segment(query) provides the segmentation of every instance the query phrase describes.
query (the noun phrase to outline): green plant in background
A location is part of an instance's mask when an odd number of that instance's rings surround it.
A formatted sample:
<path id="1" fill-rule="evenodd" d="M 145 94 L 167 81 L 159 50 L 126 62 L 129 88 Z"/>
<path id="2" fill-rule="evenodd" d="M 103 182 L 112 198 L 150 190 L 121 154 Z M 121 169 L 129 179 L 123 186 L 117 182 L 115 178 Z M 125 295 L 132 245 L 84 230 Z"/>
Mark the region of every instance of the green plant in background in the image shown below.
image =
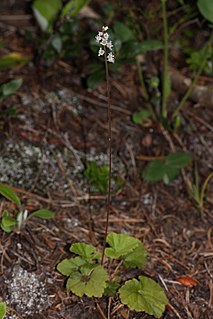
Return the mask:
<path id="1" fill-rule="evenodd" d="M 6 83 L 0 85 L 0 101 L 1 101 L 8 97 L 16 93 L 17 91 L 21 86 L 23 82 L 22 79 L 16 79 L 18 80 L 13 80 L 9 81 Z"/>
<path id="2" fill-rule="evenodd" d="M 195 180 L 194 184 L 190 185 L 190 191 L 191 195 L 195 202 L 202 215 L 204 214 L 204 200 L 206 189 L 210 181 L 213 177 L 213 172 L 210 173 L 207 177 L 203 183 L 201 187 L 200 187 L 198 171 L 197 167 L 195 167 Z"/>
<path id="3" fill-rule="evenodd" d="M 188 59 L 188 63 L 190 63 L 194 70 L 194 75 L 191 84 L 185 93 L 180 102 L 172 114 L 171 119 L 175 121 L 178 114 L 184 105 L 186 101 L 189 97 L 201 73 L 207 68 L 208 64 L 208 59 L 212 57 L 212 49 L 213 33 L 212 31 L 210 37 L 203 49 L 198 53 L 191 55 L 190 59 Z M 169 37 L 167 21 L 167 15 L 166 4 L 167 0 L 161 0 L 162 6 L 163 25 L 164 43 L 164 67 L 163 72 L 162 103 L 162 107 L 161 114 L 163 119 L 162 123 L 163 125 L 168 116 L 167 104 L 167 100 L 171 93 L 171 85 L 169 75 L 168 65 L 169 55 Z M 200 12 L 207 20 L 213 23 L 213 7 L 211 1 L 205 0 L 198 0 L 197 5 Z M 196 64 L 196 70 L 194 69 Z M 199 57 L 199 62 L 197 61 Z"/>
<path id="4" fill-rule="evenodd" d="M 81 297 L 84 295 L 91 297 L 113 296 L 118 295 L 122 303 L 126 305 L 132 310 L 139 312 L 145 312 L 157 318 L 161 317 L 165 309 L 167 302 L 166 296 L 162 288 L 153 280 L 145 276 L 139 276 L 138 279 L 134 278 L 125 282 L 124 284 L 118 283 L 118 278 L 115 279 L 115 274 L 111 277 L 100 263 L 101 255 L 94 246 L 83 243 L 76 243 L 71 245 L 70 252 L 74 253 L 77 257 L 67 258 L 61 261 L 57 266 L 58 271 L 67 277 L 66 288 L 77 296 Z M 105 257 L 111 260 L 110 264 L 112 265 L 114 259 L 114 267 L 119 261 L 119 266 L 116 267 L 116 273 L 122 266 L 126 268 L 144 268 L 147 261 L 147 253 L 145 248 L 141 241 L 126 234 L 117 234 L 112 232 L 107 235 L 106 241 L 110 247 L 105 248 Z"/>
<path id="5" fill-rule="evenodd" d="M 86 169 L 84 172 L 84 174 L 90 181 L 99 191 L 103 193 L 107 193 L 108 187 L 109 173 L 109 169 L 108 165 L 104 165 L 101 167 L 99 167 L 95 161 L 91 161 L 86 163 Z"/>
<path id="6" fill-rule="evenodd" d="M 5 317 L 6 313 L 6 303 L 1 301 L 0 302 L 0 319 L 3 319 Z"/>
<path id="7" fill-rule="evenodd" d="M 7 185 L 0 184 L 0 194 L 4 197 L 9 200 L 13 203 L 18 207 L 18 212 L 15 217 L 11 216 L 6 209 L 3 210 L 2 215 L 0 219 L 0 226 L 3 231 L 8 232 L 8 233 L 12 231 L 16 228 L 19 231 L 24 224 L 27 220 L 33 217 L 36 217 L 44 219 L 48 219 L 53 218 L 54 214 L 52 211 L 45 209 L 40 209 L 29 214 L 27 210 L 23 208 L 23 206 L 21 203 L 20 199 L 12 188 Z"/>
<path id="8" fill-rule="evenodd" d="M 68 58 L 75 56 L 79 53 L 82 48 L 82 44 L 79 38 L 78 22 L 76 17 L 80 10 L 90 2 L 90 0 L 71 0 L 63 4 L 63 0 L 35 0 L 32 5 L 32 9 L 35 17 L 40 27 L 43 32 L 43 36 L 39 43 L 43 45 L 41 49 L 43 57 L 49 61 L 53 60 L 59 56 L 61 57 Z"/>
<path id="9" fill-rule="evenodd" d="M 192 160 L 192 158 L 191 154 L 187 153 L 179 152 L 175 152 L 177 153 L 172 153 L 168 155 L 165 159 L 157 159 L 150 162 L 146 167 L 143 173 L 143 178 L 148 182 L 155 182 L 162 181 L 166 184 L 168 184 L 174 180 L 177 176 L 182 168 L 186 167 Z"/>
<path id="10" fill-rule="evenodd" d="M 99 191 L 105 194 L 106 194 L 108 190 L 109 172 L 109 167 L 108 165 L 98 166 L 98 164 L 94 161 L 88 161 L 86 164 L 86 168 L 84 172 L 84 176 L 86 176 L 94 187 Z M 115 190 L 117 190 L 123 187 L 124 183 L 124 181 L 118 176 L 114 177 L 113 176 L 114 187 L 115 185 Z"/>

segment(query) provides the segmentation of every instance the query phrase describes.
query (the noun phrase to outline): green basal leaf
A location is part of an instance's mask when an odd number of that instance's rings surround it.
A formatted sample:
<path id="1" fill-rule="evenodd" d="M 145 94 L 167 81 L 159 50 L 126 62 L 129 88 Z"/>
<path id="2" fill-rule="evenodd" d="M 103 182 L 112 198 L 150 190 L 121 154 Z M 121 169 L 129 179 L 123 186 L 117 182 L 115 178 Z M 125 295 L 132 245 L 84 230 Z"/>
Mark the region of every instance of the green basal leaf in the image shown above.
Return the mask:
<path id="1" fill-rule="evenodd" d="M 126 305 L 132 310 L 139 312 L 143 311 L 150 315 L 157 317 L 155 318 L 160 318 L 165 310 L 165 307 L 167 303 L 167 299 L 165 294 L 163 290 L 156 282 L 149 278 L 144 276 L 140 276 L 139 281 L 135 279 L 130 280 L 125 283 L 119 290 L 120 298 L 122 303 Z"/>
<path id="2" fill-rule="evenodd" d="M 139 112 L 135 112 L 132 117 L 133 122 L 136 124 L 141 124 L 143 123 L 145 119 L 150 118 L 152 115 L 150 111 L 148 110 L 142 110 Z"/>
<path id="3" fill-rule="evenodd" d="M 68 290 L 72 292 L 76 295 L 80 297 L 81 297 L 85 294 L 89 297 L 102 297 L 102 296 L 107 285 L 108 275 L 105 269 L 100 265 L 99 265 L 94 268 L 93 269 L 88 271 L 87 274 L 82 275 L 82 273 L 78 271 L 71 273 L 66 286 Z"/>
<path id="4" fill-rule="evenodd" d="M 51 31 L 54 20 L 57 16 L 60 10 L 62 5 L 62 1 L 60 0 L 44 0 L 46 1 L 40 0 L 35 0 L 33 3 L 32 7 L 35 17 L 36 18 L 39 25 L 43 32 L 44 31 Z"/>
<path id="5" fill-rule="evenodd" d="M 186 166 L 191 162 L 192 158 L 191 154 L 187 153 L 179 152 L 175 153 L 173 153 L 168 155 L 166 159 L 167 160 L 155 160 L 150 162 L 146 167 L 143 173 L 143 177 L 146 181 L 151 182 L 164 181 L 164 183 L 169 184 L 179 173 L 180 169 Z"/>
<path id="6" fill-rule="evenodd" d="M 86 262 L 86 261 L 80 257 L 74 257 L 76 258 L 65 259 L 60 262 L 57 266 L 57 270 L 61 273 L 66 276 L 71 276 L 69 275 L 75 271 L 78 271 L 82 265 L 83 266 Z"/>
<path id="7" fill-rule="evenodd" d="M 54 212 L 51 211 L 46 209 L 42 209 L 38 210 L 30 214 L 28 218 L 35 217 L 41 218 L 44 219 L 50 219 L 54 217 Z"/>
<path id="8" fill-rule="evenodd" d="M 192 160 L 192 155 L 189 153 L 177 152 L 168 155 L 167 158 L 166 162 L 167 166 L 171 166 L 179 169 L 183 168 L 189 164 Z"/>
<path id="9" fill-rule="evenodd" d="M 6 185 L 0 184 L 0 194 L 17 205 L 20 206 L 21 204 L 21 202 L 15 191 L 10 187 Z"/>
<path id="10" fill-rule="evenodd" d="M 97 252 L 95 247 L 91 245 L 84 243 L 75 243 L 71 245 L 70 250 L 71 252 L 76 254 L 87 260 L 99 259 L 101 258 L 101 254 Z"/>
<path id="11" fill-rule="evenodd" d="M 2 99 L 6 97 L 14 94 L 21 86 L 23 82 L 24 81 L 20 78 L 21 79 L 13 80 L 12 80 L 6 83 L 1 85 L 0 88 L 0 98 Z"/>
<path id="12" fill-rule="evenodd" d="M 0 302 L 0 319 L 3 319 L 5 317 L 6 313 L 6 303 L 4 302 Z"/>
<path id="13" fill-rule="evenodd" d="M 146 167 L 143 173 L 143 178 L 148 182 L 154 182 L 161 181 L 163 178 L 165 174 L 165 164 L 163 160 L 154 160 L 150 162 L 149 163 Z"/>
<path id="14" fill-rule="evenodd" d="M 116 259 L 125 256 L 129 254 L 138 246 L 139 246 L 140 242 L 139 240 L 126 234 L 117 234 L 113 232 L 111 233 L 109 233 L 106 240 L 110 247 L 105 249 L 105 255 L 108 257 L 114 258 Z"/>
<path id="15" fill-rule="evenodd" d="M 136 267 L 140 268 L 144 268 L 145 264 L 146 266 L 147 258 L 147 252 L 144 246 L 140 241 L 138 245 L 130 254 L 129 254 L 123 257 L 124 261 L 124 266 L 128 268 L 132 268 Z"/>
<path id="16" fill-rule="evenodd" d="M 117 292 L 120 287 L 120 284 L 118 282 L 110 281 L 106 283 L 108 284 L 107 285 L 104 291 L 104 296 L 114 296 Z"/>
<path id="17" fill-rule="evenodd" d="M 133 33 L 131 29 L 130 29 L 124 24 L 120 22 L 116 21 L 114 27 L 114 31 L 116 35 L 116 37 L 122 41 L 122 42 L 126 42 L 134 39 L 135 38 Z"/>
<path id="18" fill-rule="evenodd" d="M 200 12 L 206 20 L 211 21 L 209 22 L 213 23 L 213 4 L 211 0 L 198 0 L 197 3 L 198 8 Z"/>
<path id="19" fill-rule="evenodd" d="M 61 18 L 62 18 L 67 15 L 71 17 L 73 17 L 77 15 L 82 8 L 88 4 L 89 4 L 90 0 L 70 0 L 72 1 L 68 1 L 64 7 L 61 14 Z"/>
<path id="20" fill-rule="evenodd" d="M 15 226 L 17 225 L 17 221 L 12 217 L 8 216 L 4 216 L 3 218 L 2 216 L 1 222 L 1 226 L 2 230 L 8 233 L 12 231 Z"/>

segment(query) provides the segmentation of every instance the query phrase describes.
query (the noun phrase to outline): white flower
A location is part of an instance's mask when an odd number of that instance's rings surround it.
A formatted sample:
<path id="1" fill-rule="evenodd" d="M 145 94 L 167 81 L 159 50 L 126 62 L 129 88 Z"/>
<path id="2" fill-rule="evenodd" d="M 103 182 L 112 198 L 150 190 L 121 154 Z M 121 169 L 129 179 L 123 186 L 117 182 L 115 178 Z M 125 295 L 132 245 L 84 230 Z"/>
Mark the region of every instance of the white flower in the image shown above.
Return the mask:
<path id="1" fill-rule="evenodd" d="M 96 41 L 97 42 L 99 43 L 102 39 L 102 38 L 99 34 L 95 37 Z"/>
<path id="2" fill-rule="evenodd" d="M 105 51 L 101 48 L 100 47 L 98 54 L 98 56 L 100 56 L 104 55 Z"/>
<path id="3" fill-rule="evenodd" d="M 102 38 L 102 41 L 100 43 L 101 45 L 106 46 L 108 43 L 106 39 Z"/>
<path id="4" fill-rule="evenodd" d="M 109 36 L 109 34 L 108 33 L 104 33 L 103 36 L 104 39 L 108 40 Z"/>
<path id="5" fill-rule="evenodd" d="M 113 47 L 112 41 L 109 41 L 107 44 L 107 46 L 111 51 Z"/>
<path id="6" fill-rule="evenodd" d="M 98 52 L 98 56 L 102 56 L 103 55 L 108 51 L 112 51 L 113 45 L 111 40 L 109 40 L 110 36 L 106 31 L 108 30 L 108 26 L 103 26 L 102 29 L 102 31 L 99 31 L 95 38 L 96 40 L 102 47 L 100 47 Z M 107 56 L 107 61 L 113 63 L 115 62 L 115 60 L 114 56 L 112 52 L 109 52 Z M 104 50 L 103 48 L 104 46 Z"/>
<path id="7" fill-rule="evenodd" d="M 112 52 L 110 52 L 107 57 L 107 61 L 113 63 L 115 62 L 114 55 L 113 56 Z"/>

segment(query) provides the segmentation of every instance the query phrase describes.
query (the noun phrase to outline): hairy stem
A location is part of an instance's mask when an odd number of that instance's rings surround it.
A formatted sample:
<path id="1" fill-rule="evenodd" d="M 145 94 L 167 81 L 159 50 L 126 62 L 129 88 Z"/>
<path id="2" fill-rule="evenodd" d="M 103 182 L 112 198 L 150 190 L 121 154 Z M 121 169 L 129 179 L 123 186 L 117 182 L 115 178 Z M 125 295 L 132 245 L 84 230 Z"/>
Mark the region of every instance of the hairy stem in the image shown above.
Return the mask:
<path id="1" fill-rule="evenodd" d="M 167 104 L 168 90 L 169 82 L 168 63 L 168 30 L 167 21 L 166 4 L 166 0 L 161 0 L 162 4 L 163 24 L 164 45 L 164 58 L 163 75 L 163 79 L 162 98 L 162 115 L 165 119 L 167 116 Z"/>
<path id="2" fill-rule="evenodd" d="M 109 166 L 108 185 L 108 189 L 106 207 L 106 221 L 104 238 L 103 251 L 102 253 L 101 264 L 102 265 L 104 261 L 104 253 L 106 245 L 106 240 L 108 232 L 109 220 L 110 213 L 111 193 L 111 182 L 112 162 L 112 154 L 111 137 L 112 133 L 111 132 L 111 109 L 110 92 L 109 73 L 108 64 L 107 60 L 106 49 L 105 50 L 105 55 L 104 53 L 105 61 L 106 83 L 107 87 L 107 91 L 108 109 L 108 151 L 109 161 L 108 159 Z"/>

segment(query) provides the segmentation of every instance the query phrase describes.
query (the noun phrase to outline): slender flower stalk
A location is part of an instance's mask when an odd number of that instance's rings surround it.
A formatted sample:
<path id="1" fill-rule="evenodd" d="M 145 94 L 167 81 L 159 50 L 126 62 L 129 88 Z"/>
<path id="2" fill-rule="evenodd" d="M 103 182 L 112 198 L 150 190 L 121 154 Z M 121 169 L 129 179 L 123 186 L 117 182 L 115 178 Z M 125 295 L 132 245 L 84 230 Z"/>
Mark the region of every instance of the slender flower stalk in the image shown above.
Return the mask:
<path id="1" fill-rule="evenodd" d="M 106 245 L 106 240 L 108 232 L 109 220 L 110 213 L 111 193 L 111 181 L 112 163 L 112 159 L 111 130 L 111 112 L 110 91 L 109 70 L 108 66 L 108 62 L 112 63 L 116 62 L 112 51 L 113 45 L 111 40 L 109 40 L 110 36 L 109 35 L 106 31 L 108 30 L 108 26 L 102 26 L 102 31 L 98 32 L 97 37 L 96 35 L 96 40 L 101 46 L 98 52 L 98 56 L 104 56 L 105 63 L 106 81 L 107 90 L 108 110 L 108 143 L 109 165 L 108 186 L 107 200 L 106 207 L 106 221 L 104 239 L 103 249 L 101 261 L 102 265 L 104 261 L 104 253 Z"/>

